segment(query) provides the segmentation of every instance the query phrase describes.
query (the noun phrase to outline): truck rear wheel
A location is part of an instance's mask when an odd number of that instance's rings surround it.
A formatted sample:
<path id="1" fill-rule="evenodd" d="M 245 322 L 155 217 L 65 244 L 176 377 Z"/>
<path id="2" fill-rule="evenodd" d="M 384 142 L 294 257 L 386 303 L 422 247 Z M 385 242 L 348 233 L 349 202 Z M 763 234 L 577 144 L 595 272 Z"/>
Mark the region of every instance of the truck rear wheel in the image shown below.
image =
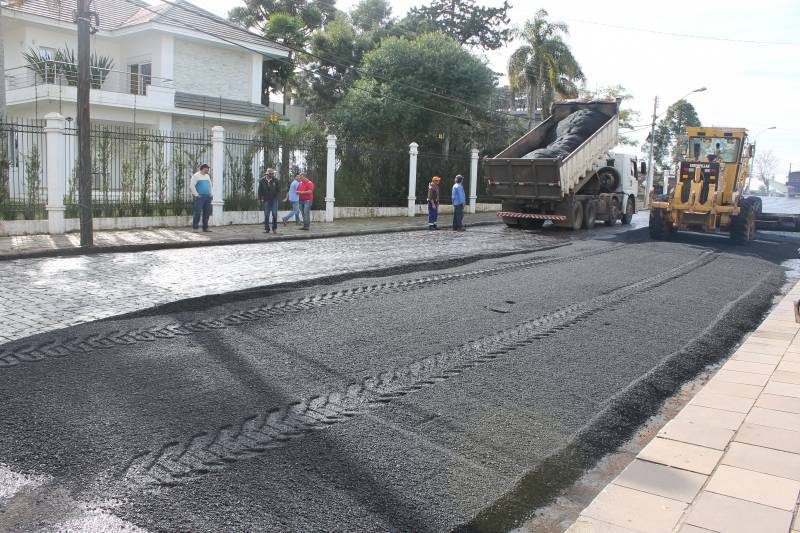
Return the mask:
<path id="1" fill-rule="evenodd" d="M 621 218 L 622 225 L 628 225 L 631 223 L 634 213 L 635 208 L 634 203 L 632 198 L 628 198 L 626 205 L 625 211 Z"/>
<path id="2" fill-rule="evenodd" d="M 665 218 L 665 211 L 662 209 L 652 209 L 651 207 L 649 222 L 649 229 L 650 237 L 655 240 L 665 240 L 670 238 L 672 232 L 672 228 L 671 224 L 668 224 Z"/>
<path id="3" fill-rule="evenodd" d="M 583 216 L 582 227 L 585 229 L 591 229 L 595 226 L 596 211 L 596 207 L 593 201 L 587 201 L 584 206 L 583 211 Z"/>
<path id="4" fill-rule="evenodd" d="M 579 202 L 575 201 L 571 207 L 570 220 L 570 228 L 575 231 L 580 230 L 583 225 L 583 205 Z"/>

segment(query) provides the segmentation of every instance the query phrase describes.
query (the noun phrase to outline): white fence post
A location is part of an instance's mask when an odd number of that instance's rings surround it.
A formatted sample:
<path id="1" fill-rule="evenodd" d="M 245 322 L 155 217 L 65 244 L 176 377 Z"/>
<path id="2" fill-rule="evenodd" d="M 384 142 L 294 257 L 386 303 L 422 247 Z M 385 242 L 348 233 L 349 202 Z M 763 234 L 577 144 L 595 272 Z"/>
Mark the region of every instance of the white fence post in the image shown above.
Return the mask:
<path id="1" fill-rule="evenodd" d="M 409 153 L 410 157 L 409 162 L 409 185 L 408 208 L 408 217 L 415 217 L 416 205 L 416 187 L 417 167 L 418 143 L 412 142 L 409 146 Z"/>
<path id="2" fill-rule="evenodd" d="M 48 213 L 48 233 L 53 234 L 64 234 L 66 230 L 64 198 L 66 184 L 65 165 L 66 151 L 65 128 L 65 118 L 57 112 L 45 114 L 46 124 L 45 130 L 46 136 L 46 168 L 47 200 L 46 209 Z"/>
<path id="3" fill-rule="evenodd" d="M 327 136 L 327 170 L 326 193 L 325 201 L 326 205 L 325 222 L 334 222 L 335 202 L 334 190 L 335 184 L 336 147 L 337 137 L 332 134 Z"/>
<path id="4" fill-rule="evenodd" d="M 212 184 L 212 193 L 213 197 L 212 204 L 213 211 L 212 220 L 212 225 L 217 226 L 222 226 L 224 221 L 223 210 L 224 203 L 223 194 L 223 188 L 225 168 L 225 153 L 224 149 L 225 139 L 225 129 L 221 126 L 214 126 L 212 129 L 212 175 L 213 179 Z"/>
<path id="5" fill-rule="evenodd" d="M 477 188 L 478 170 L 479 150 L 474 148 L 471 151 L 470 178 L 470 185 L 469 208 L 468 212 L 472 214 L 476 213 Z"/>

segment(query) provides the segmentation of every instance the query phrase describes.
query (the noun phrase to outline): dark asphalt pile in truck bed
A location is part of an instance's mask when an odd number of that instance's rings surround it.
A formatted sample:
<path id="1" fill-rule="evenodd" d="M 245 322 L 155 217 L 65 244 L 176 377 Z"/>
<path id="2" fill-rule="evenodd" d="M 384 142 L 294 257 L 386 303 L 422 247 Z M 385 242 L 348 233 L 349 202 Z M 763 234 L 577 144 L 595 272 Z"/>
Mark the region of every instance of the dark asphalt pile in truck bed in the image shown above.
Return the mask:
<path id="1" fill-rule="evenodd" d="M 556 128 L 551 128 L 546 139 L 547 146 L 534 150 L 522 157 L 525 159 L 550 158 L 563 159 L 582 144 L 604 124 L 608 121 L 609 117 L 598 111 L 587 109 L 582 109 L 572 113 L 557 123 Z"/>

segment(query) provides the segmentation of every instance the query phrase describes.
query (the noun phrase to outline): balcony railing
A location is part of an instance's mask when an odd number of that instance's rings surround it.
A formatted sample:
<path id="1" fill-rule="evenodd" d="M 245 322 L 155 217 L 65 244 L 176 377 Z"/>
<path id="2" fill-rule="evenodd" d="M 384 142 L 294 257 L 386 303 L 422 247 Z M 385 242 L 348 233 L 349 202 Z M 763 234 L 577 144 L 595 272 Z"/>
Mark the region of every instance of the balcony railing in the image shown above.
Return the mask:
<path id="1" fill-rule="evenodd" d="M 5 70 L 6 91 L 48 85 L 64 87 L 77 87 L 78 77 L 78 64 L 52 61 L 46 61 Z M 173 80 L 149 75 L 90 67 L 90 89 L 145 96 L 149 87 L 173 88 Z"/>

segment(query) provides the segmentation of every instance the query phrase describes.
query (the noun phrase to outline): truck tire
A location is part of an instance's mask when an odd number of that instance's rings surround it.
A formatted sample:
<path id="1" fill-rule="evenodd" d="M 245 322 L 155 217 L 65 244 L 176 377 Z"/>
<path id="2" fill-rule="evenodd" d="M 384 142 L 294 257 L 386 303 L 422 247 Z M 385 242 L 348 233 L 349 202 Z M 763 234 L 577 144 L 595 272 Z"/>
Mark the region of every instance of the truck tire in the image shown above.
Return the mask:
<path id="1" fill-rule="evenodd" d="M 617 198 L 613 198 L 611 202 L 609 202 L 607 217 L 605 221 L 605 225 L 610 226 L 615 225 L 617 219 L 620 218 L 619 211 L 619 201 Z"/>
<path id="2" fill-rule="evenodd" d="M 662 209 L 650 209 L 649 228 L 650 237 L 655 240 L 666 240 L 670 238 L 672 231 L 672 226 L 668 224 L 664 216 L 666 212 Z"/>
<path id="3" fill-rule="evenodd" d="M 735 244 L 744 244 L 748 241 L 753 240 L 755 233 L 755 224 L 756 208 L 755 203 L 752 198 L 745 198 L 740 200 L 739 204 L 740 210 L 740 214 L 731 218 L 731 222 L 729 227 L 730 237 Z"/>
<path id="4" fill-rule="evenodd" d="M 583 206 L 580 202 L 576 202 L 572 203 L 569 223 L 572 230 L 576 231 L 581 229 L 583 225 Z"/>
<path id="5" fill-rule="evenodd" d="M 582 225 L 583 229 L 593 229 L 595 224 L 596 212 L 596 207 L 594 201 L 586 201 L 583 208 L 583 218 Z"/>
<path id="6" fill-rule="evenodd" d="M 628 225 L 631 223 L 634 213 L 635 208 L 633 199 L 629 197 L 626 204 L 625 211 L 621 217 L 621 221 L 623 225 Z"/>

